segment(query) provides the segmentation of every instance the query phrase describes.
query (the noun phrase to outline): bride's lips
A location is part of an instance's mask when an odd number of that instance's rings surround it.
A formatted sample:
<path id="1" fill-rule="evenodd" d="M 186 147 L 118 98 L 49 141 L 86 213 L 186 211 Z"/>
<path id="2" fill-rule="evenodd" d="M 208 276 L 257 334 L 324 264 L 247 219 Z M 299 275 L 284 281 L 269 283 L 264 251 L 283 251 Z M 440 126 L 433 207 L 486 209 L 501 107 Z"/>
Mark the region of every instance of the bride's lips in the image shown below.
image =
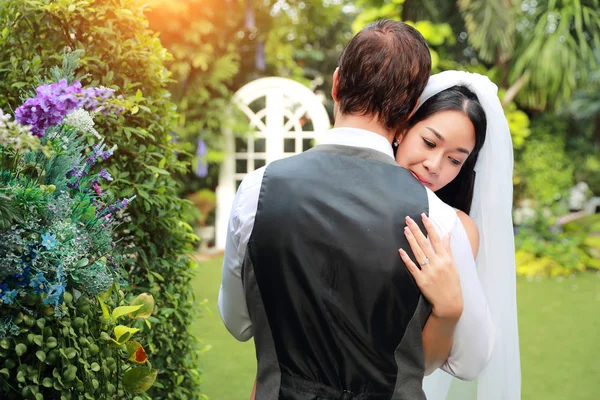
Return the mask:
<path id="1" fill-rule="evenodd" d="M 419 175 L 412 171 L 410 171 L 413 176 L 421 182 L 424 186 L 428 186 L 432 184 L 431 183 L 425 180 Z"/>

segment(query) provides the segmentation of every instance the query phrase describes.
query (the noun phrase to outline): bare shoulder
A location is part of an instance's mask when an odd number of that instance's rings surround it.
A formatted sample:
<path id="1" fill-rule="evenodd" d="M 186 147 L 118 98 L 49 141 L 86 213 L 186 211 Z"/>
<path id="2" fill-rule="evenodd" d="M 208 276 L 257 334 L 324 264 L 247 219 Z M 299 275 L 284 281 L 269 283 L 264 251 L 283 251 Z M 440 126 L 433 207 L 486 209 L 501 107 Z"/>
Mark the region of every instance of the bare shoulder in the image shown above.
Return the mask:
<path id="1" fill-rule="evenodd" d="M 473 253 L 474 259 L 477 255 L 479 244 L 480 238 L 478 229 L 475 223 L 471 217 L 467 214 L 460 210 L 456 210 L 458 216 L 461 221 L 469 239 Z"/>

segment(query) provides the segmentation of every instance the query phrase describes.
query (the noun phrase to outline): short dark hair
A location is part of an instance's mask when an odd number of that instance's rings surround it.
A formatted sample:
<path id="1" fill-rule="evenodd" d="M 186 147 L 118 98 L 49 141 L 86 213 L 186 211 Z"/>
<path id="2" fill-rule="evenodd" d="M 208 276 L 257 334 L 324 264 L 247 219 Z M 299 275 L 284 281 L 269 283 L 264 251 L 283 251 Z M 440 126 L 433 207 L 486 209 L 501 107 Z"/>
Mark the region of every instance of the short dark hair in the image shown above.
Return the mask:
<path id="1" fill-rule="evenodd" d="M 422 35 L 414 28 L 399 21 L 381 20 L 364 27 L 347 45 L 339 58 L 339 73 L 337 94 L 342 114 L 375 115 L 389 130 L 398 130 L 406 123 L 429 79 L 431 68 L 431 58 L 428 46 Z"/>
<path id="2" fill-rule="evenodd" d="M 411 127 L 432 115 L 444 111 L 459 111 L 464 113 L 474 126 L 475 134 L 475 145 L 473 150 L 469 155 L 456 178 L 448 184 L 436 192 L 437 196 L 446 203 L 468 214 L 471 207 L 475 178 L 474 168 L 480 151 L 486 139 L 487 121 L 485 112 L 476 95 L 464 86 L 454 86 L 436 94 L 422 104 L 407 124 Z"/>

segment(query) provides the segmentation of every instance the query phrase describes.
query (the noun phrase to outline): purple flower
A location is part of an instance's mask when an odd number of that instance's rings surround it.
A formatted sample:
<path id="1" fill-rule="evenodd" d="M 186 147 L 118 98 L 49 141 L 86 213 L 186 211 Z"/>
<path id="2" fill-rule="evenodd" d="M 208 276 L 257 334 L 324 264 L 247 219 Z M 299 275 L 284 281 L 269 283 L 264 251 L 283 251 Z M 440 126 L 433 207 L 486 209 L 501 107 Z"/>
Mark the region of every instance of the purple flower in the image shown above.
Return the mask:
<path id="1" fill-rule="evenodd" d="M 114 90 L 102 87 L 97 88 L 95 87 L 83 89 L 80 82 L 76 81 L 70 86 L 64 79 L 56 83 L 40 85 L 36 90 L 36 97 L 28 99 L 24 104 L 15 110 L 15 117 L 18 122 L 23 125 L 31 125 L 32 134 L 39 137 L 43 137 L 47 128 L 60 124 L 66 115 L 78 108 L 83 108 L 89 111 L 92 111 L 100 108 L 104 110 L 111 110 L 121 112 L 123 108 L 116 106 L 112 106 L 108 101 L 114 94 Z"/>
<path id="2" fill-rule="evenodd" d="M 108 181 L 112 181 L 113 179 L 111 175 L 107 170 L 104 169 L 100 171 L 99 176 L 105 180 Z"/>
<path id="3" fill-rule="evenodd" d="M 36 90 L 36 97 L 28 99 L 24 104 L 16 109 L 15 114 L 15 118 L 21 125 L 31 125 L 32 134 L 39 137 L 43 137 L 47 128 L 58 124 L 63 120 L 66 115 L 78 106 L 77 94 L 81 93 L 81 84 L 77 82 L 70 86 L 65 79 L 57 83 L 40 85 Z"/>
<path id="4" fill-rule="evenodd" d="M 204 156 L 206 155 L 208 150 L 206 144 L 203 139 L 199 138 L 197 142 L 197 152 L 196 150 L 197 163 L 195 173 L 196 176 L 200 178 L 206 177 L 208 173 L 208 166 L 203 160 Z"/>

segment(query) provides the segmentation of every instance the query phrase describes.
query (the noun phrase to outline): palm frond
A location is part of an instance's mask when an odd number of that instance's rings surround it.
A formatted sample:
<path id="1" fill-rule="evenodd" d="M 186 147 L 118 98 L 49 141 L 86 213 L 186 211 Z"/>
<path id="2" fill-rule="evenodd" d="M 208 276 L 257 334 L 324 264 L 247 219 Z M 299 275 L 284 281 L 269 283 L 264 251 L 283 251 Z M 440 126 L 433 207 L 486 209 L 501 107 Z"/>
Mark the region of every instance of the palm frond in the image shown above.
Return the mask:
<path id="1" fill-rule="evenodd" d="M 508 60 L 512 56 L 514 48 L 516 32 L 516 22 L 520 11 L 519 7 L 520 3 L 514 0 L 458 0 L 458 6 L 464 18 L 466 28 L 469 35 L 469 42 L 477 51 L 481 59 L 487 62 L 491 62 L 496 61 L 499 57 L 502 62 Z"/>

